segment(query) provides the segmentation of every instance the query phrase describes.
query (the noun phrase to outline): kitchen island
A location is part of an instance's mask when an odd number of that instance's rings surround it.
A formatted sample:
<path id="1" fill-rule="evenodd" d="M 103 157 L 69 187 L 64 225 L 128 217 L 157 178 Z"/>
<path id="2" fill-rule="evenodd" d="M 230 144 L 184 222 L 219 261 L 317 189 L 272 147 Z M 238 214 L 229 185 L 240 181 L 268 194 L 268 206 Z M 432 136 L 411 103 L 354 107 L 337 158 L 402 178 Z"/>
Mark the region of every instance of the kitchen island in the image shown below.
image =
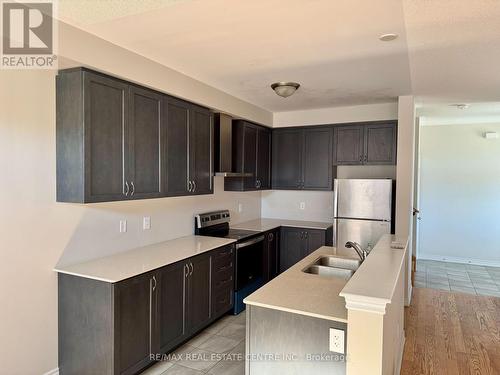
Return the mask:
<path id="1" fill-rule="evenodd" d="M 297 374 L 345 374 L 349 375 L 384 374 L 393 374 L 400 365 L 404 342 L 403 319 L 403 289 L 406 240 L 402 241 L 404 249 L 391 249 L 391 243 L 397 239 L 390 234 L 382 237 L 366 260 L 359 267 L 351 278 L 322 276 L 303 272 L 320 257 L 336 255 L 336 248 L 323 246 L 246 298 L 247 310 L 247 350 L 246 375 L 257 374 L 261 375 L 278 373 Z M 331 351 L 330 332 L 332 328 L 345 332 L 344 345 L 334 345 L 335 351 Z"/>

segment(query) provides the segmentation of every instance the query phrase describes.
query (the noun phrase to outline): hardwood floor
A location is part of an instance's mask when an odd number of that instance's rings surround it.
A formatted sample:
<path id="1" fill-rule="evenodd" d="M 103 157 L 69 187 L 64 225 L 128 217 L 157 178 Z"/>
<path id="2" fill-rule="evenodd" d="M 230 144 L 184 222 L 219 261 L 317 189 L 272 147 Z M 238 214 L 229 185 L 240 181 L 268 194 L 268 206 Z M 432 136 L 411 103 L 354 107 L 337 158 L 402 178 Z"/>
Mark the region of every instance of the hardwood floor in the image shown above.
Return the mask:
<path id="1" fill-rule="evenodd" d="M 500 297 L 480 296 L 422 288 L 414 288 L 412 304 L 405 312 L 406 324 L 406 340 L 401 375 L 429 374 L 446 375 L 466 375 L 500 374 Z"/>

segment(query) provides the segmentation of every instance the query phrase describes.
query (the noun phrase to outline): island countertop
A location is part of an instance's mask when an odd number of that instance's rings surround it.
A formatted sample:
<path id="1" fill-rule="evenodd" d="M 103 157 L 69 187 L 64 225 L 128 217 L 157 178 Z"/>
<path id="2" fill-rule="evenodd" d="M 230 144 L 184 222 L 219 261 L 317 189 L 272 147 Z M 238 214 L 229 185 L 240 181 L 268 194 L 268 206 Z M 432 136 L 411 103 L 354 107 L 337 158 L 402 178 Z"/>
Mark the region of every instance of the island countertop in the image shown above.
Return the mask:
<path id="1" fill-rule="evenodd" d="M 206 252 L 235 242 L 235 240 L 230 239 L 202 236 L 193 235 L 149 245 L 126 251 L 105 257 L 71 265 L 63 266 L 55 266 L 54 271 L 61 273 L 112 283 L 118 282 L 126 279 L 191 257 Z"/>
<path id="2" fill-rule="evenodd" d="M 244 300 L 246 304 L 294 313 L 324 319 L 347 323 L 347 310 L 345 306 L 345 300 L 339 294 L 348 281 L 340 278 L 329 278 L 303 272 L 301 271 L 321 256 L 328 255 L 335 255 L 335 247 L 323 246 L 309 255 L 253 293 Z"/>
<path id="3" fill-rule="evenodd" d="M 281 219 L 263 218 L 258 219 L 236 224 L 231 226 L 232 228 L 237 229 L 250 230 L 263 232 L 277 228 L 282 226 L 289 227 L 294 227 L 311 229 L 315 229 L 326 230 L 334 225 L 332 222 L 325 222 L 305 221 L 295 220 Z"/>
<path id="4" fill-rule="evenodd" d="M 321 256 L 326 255 L 337 255 L 334 247 L 323 246 L 256 291 L 244 300 L 246 304 L 294 313 L 319 318 L 347 323 L 347 314 L 346 299 L 351 305 L 356 304 L 365 306 L 372 305 L 381 311 L 385 310 L 385 306 L 392 301 L 396 285 L 400 274 L 403 270 L 404 261 L 407 248 L 407 240 L 401 240 L 392 235 L 384 235 L 378 242 L 367 258 L 348 281 L 340 278 L 320 276 L 303 272 L 303 270 Z M 403 248 L 391 248 L 392 242 L 398 242 Z"/>

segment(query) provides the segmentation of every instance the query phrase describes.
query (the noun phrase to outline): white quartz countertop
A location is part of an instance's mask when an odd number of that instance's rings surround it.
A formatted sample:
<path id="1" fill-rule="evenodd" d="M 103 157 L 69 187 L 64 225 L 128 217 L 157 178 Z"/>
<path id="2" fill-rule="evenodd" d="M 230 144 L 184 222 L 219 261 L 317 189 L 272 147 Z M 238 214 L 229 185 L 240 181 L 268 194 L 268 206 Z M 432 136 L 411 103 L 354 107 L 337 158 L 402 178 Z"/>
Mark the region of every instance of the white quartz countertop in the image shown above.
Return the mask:
<path id="1" fill-rule="evenodd" d="M 323 246 L 259 289 L 244 300 L 246 304 L 294 313 L 314 317 L 342 322 L 347 322 L 347 313 L 346 300 L 350 306 L 361 307 L 375 311 L 385 311 L 385 306 L 392 301 L 400 273 L 404 272 L 403 268 L 407 246 L 407 238 L 403 242 L 392 235 L 384 235 L 379 241 L 366 259 L 348 281 L 340 278 L 327 277 L 301 272 L 305 268 L 322 255 L 336 255 L 336 248 Z M 397 249 L 391 248 L 391 241 L 397 241 L 403 245 L 405 249 Z"/>
<path id="2" fill-rule="evenodd" d="M 67 274 L 113 283 L 156 269 L 235 242 L 236 240 L 220 238 L 191 235 L 122 252 L 109 256 L 81 263 L 65 266 L 55 266 L 54 271 Z"/>
<path id="3" fill-rule="evenodd" d="M 348 281 L 340 278 L 330 278 L 302 272 L 304 268 L 321 256 L 326 255 L 335 255 L 335 247 L 323 246 L 253 293 L 244 300 L 246 304 L 294 313 L 324 319 L 347 323 L 347 311 L 344 298 L 338 295 Z"/>
<path id="4" fill-rule="evenodd" d="M 294 227 L 313 229 L 318 229 L 325 230 L 332 226 L 334 223 L 322 222 L 304 221 L 294 220 L 280 219 L 263 218 L 236 224 L 230 226 L 235 229 L 240 229 L 258 231 L 263 232 L 277 228 L 281 226 Z"/>
<path id="5" fill-rule="evenodd" d="M 401 240 L 392 235 L 386 234 L 378 242 L 367 258 L 352 277 L 342 291 L 340 296 L 365 304 L 371 304 L 384 306 L 392 300 L 399 275 L 404 271 L 404 264 L 408 241 L 407 239 Z M 405 247 L 402 249 L 391 248 L 392 240 L 400 243 Z"/>

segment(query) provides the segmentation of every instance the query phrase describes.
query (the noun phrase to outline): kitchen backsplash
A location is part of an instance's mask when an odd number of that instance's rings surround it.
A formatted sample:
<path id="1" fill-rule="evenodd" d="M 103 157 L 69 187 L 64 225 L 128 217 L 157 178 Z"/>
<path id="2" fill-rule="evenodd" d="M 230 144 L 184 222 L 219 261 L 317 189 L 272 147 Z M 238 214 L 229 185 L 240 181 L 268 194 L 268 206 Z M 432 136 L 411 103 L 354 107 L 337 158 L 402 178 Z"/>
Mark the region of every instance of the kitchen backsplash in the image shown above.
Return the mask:
<path id="1" fill-rule="evenodd" d="M 224 181 L 223 177 L 216 176 L 214 180 L 214 195 L 207 195 L 180 197 L 173 197 L 156 199 L 92 204 L 85 205 L 85 210 L 66 247 L 58 263 L 64 265 L 75 263 L 106 256 L 122 251 L 150 244 L 193 234 L 194 230 L 194 216 L 198 213 L 221 209 L 230 209 L 232 224 L 255 219 L 261 217 L 261 192 L 226 192 L 223 187 Z M 151 229 L 143 231 L 143 219 L 146 216 L 151 218 Z M 127 220 L 127 232 L 119 233 L 120 220 Z"/>
<path id="2" fill-rule="evenodd" d="M 282 218 L 296 220 L 303 220 L 329 222 L 333 220 L 333 192 L 301 191 L 295 191 L 276 190 L 272 191 L 262 191 L 262 216 L 269 218 Z"/>

